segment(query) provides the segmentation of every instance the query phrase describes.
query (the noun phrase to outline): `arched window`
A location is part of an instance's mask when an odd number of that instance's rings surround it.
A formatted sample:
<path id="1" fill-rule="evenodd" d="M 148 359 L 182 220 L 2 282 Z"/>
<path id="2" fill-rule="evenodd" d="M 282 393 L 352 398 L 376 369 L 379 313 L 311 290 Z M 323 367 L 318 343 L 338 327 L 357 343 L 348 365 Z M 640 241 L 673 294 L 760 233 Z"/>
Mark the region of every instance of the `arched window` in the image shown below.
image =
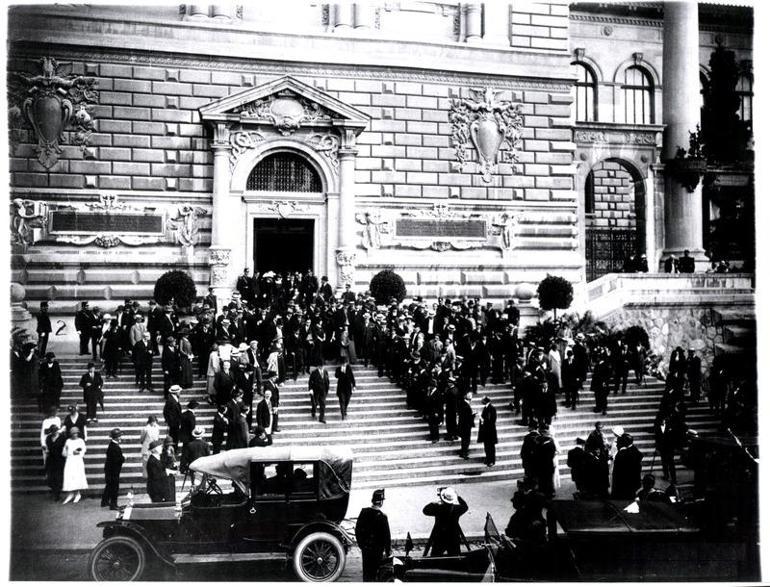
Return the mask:
<path id="1" fill-rule="evenodd" d="M 588 174 L 585 184 L 584 199 L 584 214 L 594 214 L 595 210 L 594 177 L 594 173 L 593 169 Z"/>
<path id="2" fill-rule="evenodd" d="M 285 152 L 280 152 L 266 156 L 256 165 L 249 175 L 246 186 L 246 190 L 257 190 L 287 192 L 319 192 L 323 190 L 320 176 L 305 158 L 293 153 Z"/>
<path id="3" fill-rule="evenodd" d="M 623 93 L 624 105 L 624 122 L 631 124 L 650 124 L 653 120 L 652 103 L 652 95 L 653 85 L 649 76 L 643 69 L 637 66 L 631 66 L 625 70 L 623 83 L 621 87 Z"/>
<path id="4" fill-rule="evenodd" d="M 573 66 L 577 77 L 577 81 L 574 87 L 573 94 L 573 100 L 575 107 L 575 111 L 576 121 L 585 121 L 590 122 L 596 120 L 596 79 L 592 71 L 586 66 L 578 62 L 573 62 Z"/>
<path id="5" fill-rule="evenodd" d="M 753 85 L 752 75 L 744 74 L 740 76 L 736 85 L 736 92 L 740 99 L 738 111 L 737 111 L 741 121 L 748 122 L 752 120 Z"/>

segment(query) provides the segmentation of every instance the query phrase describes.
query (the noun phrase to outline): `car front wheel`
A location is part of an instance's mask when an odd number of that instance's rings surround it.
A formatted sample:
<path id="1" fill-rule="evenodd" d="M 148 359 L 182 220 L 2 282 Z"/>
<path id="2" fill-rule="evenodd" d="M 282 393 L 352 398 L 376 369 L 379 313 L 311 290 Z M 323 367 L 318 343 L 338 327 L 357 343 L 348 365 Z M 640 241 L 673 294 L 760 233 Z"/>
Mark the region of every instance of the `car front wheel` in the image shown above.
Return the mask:
<path id="1" fill-rule="evenodd" d="M 340 540 L 334 535 L 324 532 L 316 532 L 308 535 L 302 539 L 294 550 L 293 559 L 294 570 L 299 579 L 306 582 L 313 582 L 334 581 L 338 579 L 344 569 L 346 557 L 345 550 Z"/>
<path id="2" fill-rule="evenodd" d="M 142 575 L 146 566 L 146 556 L 142 545 L 134 538 L 127 536 L 112 536 L 103 540 L 94 548 L 89 558 L 89 570 L 91 578 L 96 581 L 131 581 L 138 580 Z"/>

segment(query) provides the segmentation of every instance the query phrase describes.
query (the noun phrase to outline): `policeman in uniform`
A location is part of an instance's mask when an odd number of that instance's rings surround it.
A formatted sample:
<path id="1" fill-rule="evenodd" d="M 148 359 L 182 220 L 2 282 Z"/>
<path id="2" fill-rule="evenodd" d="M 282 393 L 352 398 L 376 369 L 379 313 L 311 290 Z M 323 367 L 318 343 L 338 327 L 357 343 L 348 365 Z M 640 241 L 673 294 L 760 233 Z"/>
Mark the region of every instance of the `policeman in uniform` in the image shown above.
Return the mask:
<path id="1" fill-rule="evenodd" d="M 381 510 L 385 497 L 385 489 L 376 489 L 372 495 L 372 506 L 363 508 L 359 514 L 355 529 L 355 534 L 358 545 L 362 553 L 363 582 L 375 582 L 377 578 L 377 572 L 384 558 L 391 556 L 391 537 L 388 519 L 387 515 Z"/>

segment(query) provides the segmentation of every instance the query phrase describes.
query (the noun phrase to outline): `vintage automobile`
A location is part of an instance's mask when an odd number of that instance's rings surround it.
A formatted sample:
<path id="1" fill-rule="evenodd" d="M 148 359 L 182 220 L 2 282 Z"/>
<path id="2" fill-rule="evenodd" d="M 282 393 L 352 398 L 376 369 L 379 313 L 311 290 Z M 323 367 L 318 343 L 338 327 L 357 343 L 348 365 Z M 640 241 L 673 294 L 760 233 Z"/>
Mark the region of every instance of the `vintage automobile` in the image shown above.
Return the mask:
<path id="1" fill-rule="evenodd" d="M 340 525 L 346 513 L 352 477 L 352 453 L 348 449 L 312 447 L 262 447 L 232 450 L 198 459 L 189 467 L 204 478 L 181 503 L 131 504 L 124 507 L 113 521 L 102 522 L 103 540 L 93 549 L 88 562 L 90 575 L 95 580 L 139 580 L 150 567 L 160 566 L 173 569 L 182 564 L 198 562 L 280 560 L 291 563 L 298 578 L 304 581 L 335 581 L 343 571 L 348 550 L 354 541 Z M 224 493 L 216 479 L 230 480 L 233 489 L 231 493 Z"/>

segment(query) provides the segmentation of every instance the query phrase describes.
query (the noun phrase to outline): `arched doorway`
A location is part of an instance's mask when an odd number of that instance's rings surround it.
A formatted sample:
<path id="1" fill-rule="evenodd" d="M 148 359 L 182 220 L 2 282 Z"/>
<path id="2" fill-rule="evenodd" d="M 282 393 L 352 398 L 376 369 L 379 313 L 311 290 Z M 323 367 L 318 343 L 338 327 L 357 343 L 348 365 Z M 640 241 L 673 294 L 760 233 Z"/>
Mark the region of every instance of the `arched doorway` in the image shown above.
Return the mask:
<path id="1" fill-rule="evenodd" d="M 314 270 L 314 263 L 316 222 L 314 218 L 288 217 L 294 211 L 293 198 L 323 194 L 324 190 L 322 177 L 309 160 L 299 152 L 288 150 L 279 150 L 268 154 L 255 164 L 246 181 L 246 192 L 275 196 L 275 214 L 265 217 L 253 217 L 253 262 L 254 270 L 261 273 L 272 271 L 278 273 Z"/>
<path id="2" fill-rule="evenodd" d="M 635 167 L 621 159 L 609 158 L 597 163 L 592 167 L 585 180 L 584 194 L 586 274 L 587 281 L 591 281 L 607 273 L 622 272 L 625 260 L 631 253 L 640 255 L 646 252 L 645 237 L 646 212 L 645 201 L 645 186 Z"/>

